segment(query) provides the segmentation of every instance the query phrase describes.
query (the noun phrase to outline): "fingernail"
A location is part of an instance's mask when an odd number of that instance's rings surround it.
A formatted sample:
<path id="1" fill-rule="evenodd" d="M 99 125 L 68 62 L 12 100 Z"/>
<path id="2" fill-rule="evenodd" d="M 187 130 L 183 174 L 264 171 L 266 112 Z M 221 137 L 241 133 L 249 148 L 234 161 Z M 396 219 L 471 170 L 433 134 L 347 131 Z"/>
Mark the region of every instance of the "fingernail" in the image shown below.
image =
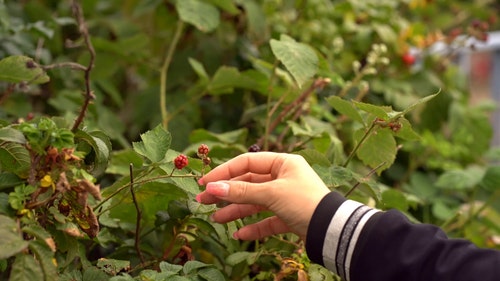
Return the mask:
<path id="1" fill-rule="evenodd" d="M 204 183 L 203 178 L 199 178 L 201 179 L 197 179 L 199 180 L 197 181 L 199 185 L 204 185 Z"/>
<path id="2" fill-rule="evenodd" d="M 209 220 L 212 222 L 215 222 L 214 215 L 213 214 L 209 216 Z"/>
<path id="3" fill-rule="evenodd" d="M 195 198 L 195 200 L 199 203 L 201 203 L 201 194 L 197 194 Z"/>
<path id="4" fill-rule="evenodd" d="M 228 184 L 224 182 L 211 182 L 206 185 L 206 191 L 211 194 L 220 197 L 225 197 L 228 195 L 229 191 L 229 184 Z"/>
<path id="5" fill-rule="evenodd" d="M 237 230 L 236 232 L 234 232 L 232 236 L 234 238 L 232 239 L 239 240 L 238 234 Z"/>

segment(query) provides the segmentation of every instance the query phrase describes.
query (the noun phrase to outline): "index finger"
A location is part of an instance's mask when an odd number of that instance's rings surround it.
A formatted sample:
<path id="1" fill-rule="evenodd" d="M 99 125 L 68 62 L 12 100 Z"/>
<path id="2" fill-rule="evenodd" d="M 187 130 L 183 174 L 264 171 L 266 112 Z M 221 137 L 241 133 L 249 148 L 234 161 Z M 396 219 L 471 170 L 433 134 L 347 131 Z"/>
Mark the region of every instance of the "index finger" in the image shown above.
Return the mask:
<path id="1" fill-rule="evenodd" d="M 283 154 L 271 152 L 254 152 L 250 153 L 246 153 L 238 156 L 216 167 L 199 180 L 200 185 L 210 182 L 222 180 L 229 180 L 249 173 L 260 174 L 269 174 L 273 178 L 274 178 L 285 159 Z"/>

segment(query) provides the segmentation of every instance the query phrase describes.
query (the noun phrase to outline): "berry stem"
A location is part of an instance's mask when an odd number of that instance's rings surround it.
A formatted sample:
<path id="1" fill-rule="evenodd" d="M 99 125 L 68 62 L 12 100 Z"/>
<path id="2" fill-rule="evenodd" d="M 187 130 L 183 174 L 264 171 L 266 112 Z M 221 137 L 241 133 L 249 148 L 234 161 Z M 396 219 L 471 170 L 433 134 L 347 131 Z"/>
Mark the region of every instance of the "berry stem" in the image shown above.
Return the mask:
<path id="1" fill-rule="evenodd" d="M 129 166 L 130 182 L 130 190 L 132 198 L 132 200 L 136 210 L 136 224 L 135 235 L 134 246 L 137 253 L 141 262 L 141 266 L 145 264 L 145 260 L 143 255 L 140 249 L 140 229 L 142 216 L 142 212 L 139 206 L 135 195 L 134 186 L 133 168 L 133 164 L 131 162 Z"/>

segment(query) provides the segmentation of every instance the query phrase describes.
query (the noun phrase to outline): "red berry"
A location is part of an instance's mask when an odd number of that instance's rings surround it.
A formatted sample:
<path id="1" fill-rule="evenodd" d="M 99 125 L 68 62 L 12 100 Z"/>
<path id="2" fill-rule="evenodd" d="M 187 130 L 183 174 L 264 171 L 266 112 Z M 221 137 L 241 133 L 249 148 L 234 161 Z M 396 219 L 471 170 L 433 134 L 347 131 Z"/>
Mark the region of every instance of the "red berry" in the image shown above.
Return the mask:
<path id="1" fill-rule="evenodd" d="M 204 158 L 200 156 L 204 155 L 204 156 L 208 155 L 209 151 L 209 149 L 207 145 L 205 144 L 201 144 L 198 148 L 198 156 L 199 154 L 200 158 Z"/>
<path id="2" fill-rule="evenodd" d="M 248 149 L 248 152 L 259 152 L 261 149 L 259 145 L 255 144 L 251 145 Z"/>
<path id="3" fill-rule="evenodd" d="M 402 59 L 404 63 L 408 66 L 410 66 L 414 64 L 416 60 L 415 56 L 409 53 L 405 53 L 404 55 L 403 53 Z"/>
<path id="4" fill-rule="evenodd" d="M 188 165 L 188 159 L 186 155 L 182 154 L 179 154 L 174 160 L 175 167 L 178 169 L 182 169 Z"/>

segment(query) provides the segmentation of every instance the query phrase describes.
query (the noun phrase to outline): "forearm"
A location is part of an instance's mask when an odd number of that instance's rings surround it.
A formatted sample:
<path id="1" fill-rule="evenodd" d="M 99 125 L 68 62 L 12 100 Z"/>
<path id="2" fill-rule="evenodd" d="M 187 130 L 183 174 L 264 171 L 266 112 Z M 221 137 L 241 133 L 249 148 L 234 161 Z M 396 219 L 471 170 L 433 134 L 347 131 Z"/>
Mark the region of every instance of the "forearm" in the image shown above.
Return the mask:
<path id="1" fill-rule="evenodd" d="M 332 193 L 322 199 L 316 210 L 309 226 L 307 237 L 307 251 L 309 256 L 313 261 L 323 265 L 341 276 L 344 280 L 357 281 L 382 280 L 387 281 L 398 280 L 451 280 L 455 281 L 464 280 L 498 280 L 500 273 L 500 252 L 478 248 L 468 241 L 456 239 L 448 239 L 440 229 L 431 225 L 410 223 L 402 213 L 396 211 L 380 212 L 353 201 L 347 200 L 338 194 Z"/>

